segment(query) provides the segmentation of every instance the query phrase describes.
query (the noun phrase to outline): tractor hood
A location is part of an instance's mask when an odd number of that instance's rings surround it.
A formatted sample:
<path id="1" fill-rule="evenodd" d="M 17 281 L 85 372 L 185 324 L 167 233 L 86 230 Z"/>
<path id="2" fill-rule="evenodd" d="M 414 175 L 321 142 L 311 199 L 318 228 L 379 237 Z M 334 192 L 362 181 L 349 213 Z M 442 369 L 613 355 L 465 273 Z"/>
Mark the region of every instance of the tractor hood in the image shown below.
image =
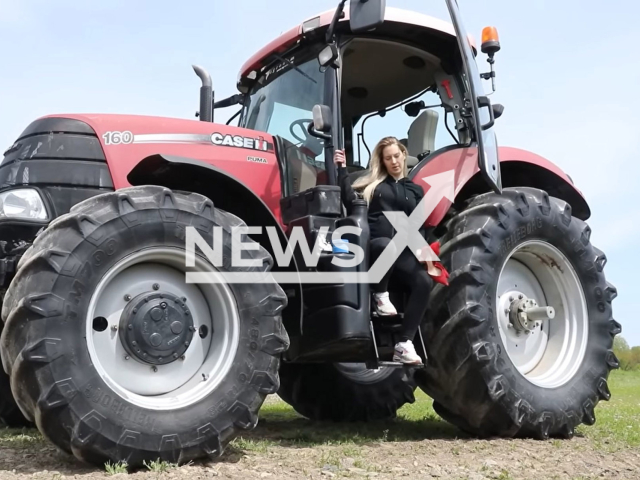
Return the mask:
<path id="1" fill-rule="evenodd" d="M 73 119 L 85 123 L 95 132 L 102 146 L 115 189 L 130 187 L 127 177 L 133 168 L 143 159 L 156 154 L 191 158 L 210 164 L 240 180 L 269 206 L 272 211 L 278 210 L 278 204 L 281 194 L 280 172 L 275 154 L 274 141 L 272 135 L 236 127 L 192 120 L 134 115 L 72 114 L 48 116 L 44 118 Z M 39 118 L 34 124 L 44 120 Z"/>

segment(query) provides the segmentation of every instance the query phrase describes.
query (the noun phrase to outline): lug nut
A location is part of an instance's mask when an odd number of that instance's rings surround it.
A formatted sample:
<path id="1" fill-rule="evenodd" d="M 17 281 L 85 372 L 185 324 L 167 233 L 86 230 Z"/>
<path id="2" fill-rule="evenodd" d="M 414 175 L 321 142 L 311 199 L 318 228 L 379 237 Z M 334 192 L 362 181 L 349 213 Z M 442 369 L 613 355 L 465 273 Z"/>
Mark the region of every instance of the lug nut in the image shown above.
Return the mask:
<path id="1" fill-rule="evenodd" d="M 186 297 L 182 297 L 182 301 L 185 302 L 187 301 L 187 298 Z"/>
<path id="2" fill-rule="evenodd" d="M 509 314 L 510 311 L 507 307 L 504 311 L 505 314 Z"/>
<path id="3" fill-rule="evenodd" d="M 524 298 L 523 297 L 523 295 L 521 294 L 517 297 L 520 299 Z"/>
<path id="4" fill-rule="evenodd" d="M 513 296 L 510 296 L 509 299 L 510 302 L 513 302 L 514 298 Z"/>
<path id="5" fill-rule="evenodd" d="M 118 328 L 117 325 L 114 325 L 111 327 L 113 331 L 117 331 Z"/>
<path id="6" fill-rule="evenodd" d="M 160 306 L 162 309 L 166 309 L 167 307 L 167 303 L 163 302 L 162 302 Z"/>
<path id="7" fill-rule="evenodd" d="M 160 288 L 159 285 L 160 284 L 155 283 L 152 288 L 155 290 L 158 290 Z"/>
<path id="8" fill-rule="evenodd" d="M 186 357 L 184 356 L 186 355 L 183 355 L 179 358 L 183 361 L 184 361 Z"/>
<path id="9" fill-rule="evenodd" d="M 129 331 L 130 330 L 134 329 L 133 328 L 133 327 L 130 323 L 128 326 Z"/>
<path id="10" fill-rule="evenodd" d="M 152 369 L 153 372 L 157 372 L 157 370 L 158 370 L 156 366 L 153 366 Z"/>
<path id="11" fill-rule="evenodd" d="M 137 346 L 137 342 L 135 341 L 133 341 L 132 344 L 133 346 Z"/>
<path id="12" fill-rule="evenodd" d="M 174 360 L 176 358 L 178 358 L 178 354 L 176 353 L 174 353 L 173 356 Z"/>
<path id="13" fill-rule="evenodd" d="M 132 295 L 127 294 L 124 296 L 124 300 L 126 301 L 130 301 L 132 297 L 130 296 Z"/>
<path id="14" fill-rule="evenodd" d="M 513 328 L 513 324 L 511 323 L 509 323 L 508 326 L 508 328 Z"/>
<path id="15" fill-rule="evenodd" d="M 129 355 L 125 355 L 124 359 L 127 360 L 131 359 L 130 358 L 130 356 Z"/>

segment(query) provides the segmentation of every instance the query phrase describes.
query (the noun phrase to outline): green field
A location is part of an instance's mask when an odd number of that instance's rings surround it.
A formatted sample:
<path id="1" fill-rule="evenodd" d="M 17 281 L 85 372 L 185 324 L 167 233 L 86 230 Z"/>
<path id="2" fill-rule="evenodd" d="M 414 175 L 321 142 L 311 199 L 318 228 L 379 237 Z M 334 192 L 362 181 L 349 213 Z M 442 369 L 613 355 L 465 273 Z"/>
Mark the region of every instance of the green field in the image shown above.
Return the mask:
<path id="1" fill-rule="evenodd" d="M 232 447 L 240 450 L 259 452 L 274 446 L 358 445 L 376 441 L 409 441 L 414 440 L 467 438 L 464 433 L 439 418 L 432 409 L 430 399 L 417 389 L 415 403 L 403 407 L 394 421 L 363 424 L 339 424 L 311 422 L 298 415 L 290 406 L 281 401 L 267 403 L 262 408 L 258 427 L 233 441 Z M 580 426 L 576 435 L 593 441 L 597 449 L 611 452 L 631 447 L 640 447 L 640 372 L 614 371 L 608 381 L 613 398 L 608 402 L 600 402 L 596 409 L 596 424 L 592 426 Z M 16 449 L 37 447 L 45 442 L 36 430 L 16 430 L 0 428 L 0 446 Z M 562 440 L 549 440 L 549 442 L 562 442 Z"/>
<path id="2" fill-rule="evenodd" d="M 235 440 L 234 445 L 246 450 L 261 450 L 274 445 L 292 445 L 305 446 L 343 444 L 349 443 L 360 444 L 381 440 L 392 441 L 457 438 L 468 438 L 463 432 L 441 419 L 433 410 L 431 399 L 418 389 L 415 403 L 406 405 L 398 411 L 398 417 L 394 421 L 346 425 L 310 422 L 299 415 L 288 405 L 283 402 L 272 403 L 264 405 L 260 413 L 260 424 L 256 430 Z M 592 426 L 580 426 L 575 435 L 593 440 L 599 450 L 614 451 L 625 448 L 640 446 L 640 372 L 613 371 L 608 381 L 612 396 L 609 402 L 601 401 L 596 408 L 596 424 Z M 561 440 L 550 440 L 550 442 L 561 442 Z"/>

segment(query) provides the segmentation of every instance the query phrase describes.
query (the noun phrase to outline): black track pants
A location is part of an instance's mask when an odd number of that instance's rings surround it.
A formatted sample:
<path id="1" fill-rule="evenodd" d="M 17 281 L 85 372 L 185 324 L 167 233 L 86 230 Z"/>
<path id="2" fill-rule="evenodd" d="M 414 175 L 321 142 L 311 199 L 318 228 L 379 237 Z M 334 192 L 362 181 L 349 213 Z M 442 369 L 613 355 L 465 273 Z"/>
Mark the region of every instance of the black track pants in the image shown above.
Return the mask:
<path id="1" fill-rule="evenodd" d="M 429 296 L 434 284 L 433 280 L 428 274 L 424 265 L 420 263 L 407 246 L 389 271 L 378 285 L 372 285 L 372 292 L 383 292 L 388 291 L 390 282 L 394 287 L 399 286 L 404 292 L 408 293 L 408 299 L 404 311 L 403 327 L 400 338 L 401 341 L 413 340 L 426 312 Z M 373 238 L 370 243 L 370 264 L 372 265 L 392 240 L 389 238 Z"/>

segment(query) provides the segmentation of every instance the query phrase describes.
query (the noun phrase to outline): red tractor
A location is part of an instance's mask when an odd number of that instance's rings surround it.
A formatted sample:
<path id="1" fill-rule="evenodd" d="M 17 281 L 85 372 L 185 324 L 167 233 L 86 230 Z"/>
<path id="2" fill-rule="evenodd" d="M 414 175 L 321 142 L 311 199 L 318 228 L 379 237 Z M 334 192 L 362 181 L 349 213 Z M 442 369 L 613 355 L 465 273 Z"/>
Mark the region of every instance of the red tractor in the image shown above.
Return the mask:
<path id="1" fill-rule="evenodd" d="M 618 364 L 611 345 L 621 328 L 611 315 L 616 289 L 604 279 L 605 255 L 590 244 L 589 206 L 568 175 L 550 161 L 524 150 L 498 147 L 493 126 L 503 109 L 484 94 L 482 80 L 494 80 L 493 60 L 500 47 L 495 29 L 485 29 L 480 50 L 489 55 L 490 73 L 478 73 L 476 46 L 464 30 L 456 0 L 447 0 L 452 23 L 387 7 L 383 0 L 341 0 L 337 10 L 311 18 L 264 47 L 241 68 L 237 95 L 215 102 L 209 74 L 194 66 L 202 81 L 199 121 L 122 115 L 51 115 L 32 122 L 6 152 L 0 167 L 0 295 L 2 310 L 0 415 L 8 425 L 34 423 L 47 440 L 87 462 L 126 461 L 131 467 L 156 458 L 180 463 L 221 452 L 239 431 L 255 427 L 264 397 L 276 393 L 302 415 L 318 420 L 365 421 L 390 418 L 421 389 L 433 398 L 438 415 L 476 436 L 571 437 L 577 425 L 595 423 L 594 409 L 600 400 L 609 400 L 608 375 Z M 449 286 L 437 285 L 430 296 L 428 313 L 416 341 L 424 367 L 408 367 L 390 361 L 401 316 L 403 291 L 390 292 L 400 316 L 385 319 L 372 316 L 369 283 L 296 281 L 309 273 L 366 273 L 367 262 L 345 268 L 334 261 L 352 254 L 333 247 L 327 235 L 346 225 L 361 229 L 343 238 L 368 253 L 366 202 L 347 216 L 342 208 L 333 157 L 334 149 L 345 149 L 352 177 L 367 171 L 365 122 L 403 112 L 414 118 L 406 138 L 412 177 L 436 203 L 425 223 L 432 239 L 442 242 L 441 260 L 451 273 Z M 209 245 L 221 240 L 223 263 L 215 268 L 203 253 L 185 261 L 189 232 L 195 231 Z M 249 273 L 286 280 L 249 283 L 187 282 L 185 274 L 210 274 Z M 307 265 L 300 245 L 289 240 L 295 226 L 309 243 L 328 242 L 314 267 Z M 241 226 L 255 227 L 242 237 L 251 267 L 233 263 L 233 237 Z M 213 111 L 239 105 L 238 127 L 213 123 Z M 290 245 L 292 262 L 273 261 Z"/>

